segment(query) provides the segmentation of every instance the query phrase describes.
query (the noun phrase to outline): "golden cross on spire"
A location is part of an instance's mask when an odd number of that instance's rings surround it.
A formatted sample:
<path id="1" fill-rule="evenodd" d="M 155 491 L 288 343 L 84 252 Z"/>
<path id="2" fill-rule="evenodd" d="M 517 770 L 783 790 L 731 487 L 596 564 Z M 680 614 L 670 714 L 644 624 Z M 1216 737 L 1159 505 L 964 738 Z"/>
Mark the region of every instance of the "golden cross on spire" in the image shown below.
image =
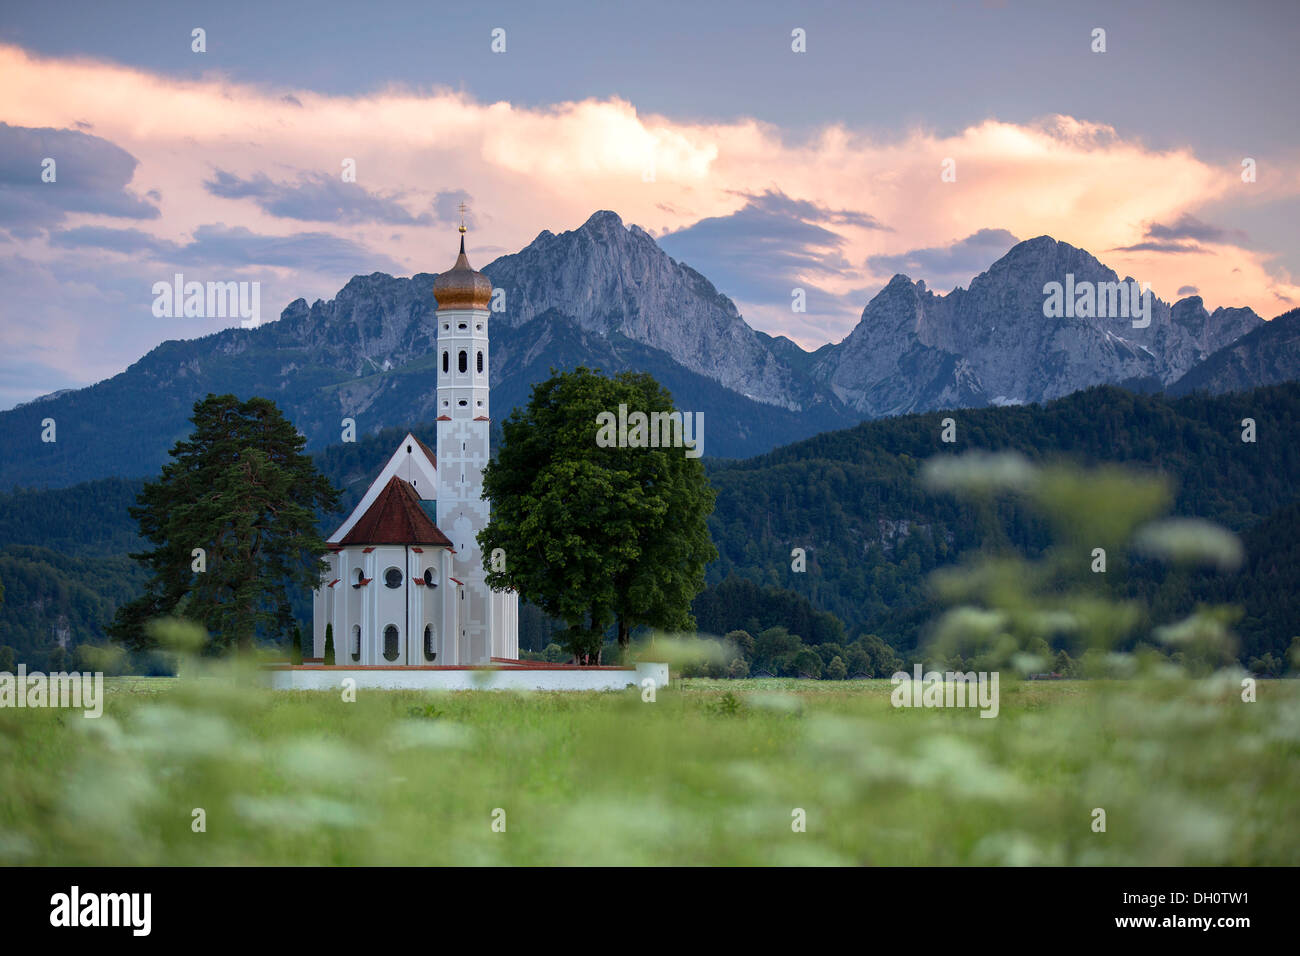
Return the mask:
<path id="1" fill-rule="evenodd" d="M 461 220 L 459 228 L 459 232 L 463 234 L 467 232 L 465 224 L 464 217 L 467 208 L 467 206 L 463 201 L 459 203 L 459 208 Z"/>

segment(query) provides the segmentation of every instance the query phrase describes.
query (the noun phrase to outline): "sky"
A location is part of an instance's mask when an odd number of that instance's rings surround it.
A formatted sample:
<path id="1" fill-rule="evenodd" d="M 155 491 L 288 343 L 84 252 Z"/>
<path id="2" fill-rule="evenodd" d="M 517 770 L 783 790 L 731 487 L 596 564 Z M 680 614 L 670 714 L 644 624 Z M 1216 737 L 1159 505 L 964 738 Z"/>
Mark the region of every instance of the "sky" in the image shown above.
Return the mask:
<path id="1" fill-rule="evenodd" d="M 112 377 L 164 340 L 208 335 L 240 319 L 155 316 L 155 282 L 259 282 L 264 321 L 297 297 L 330 299 L 354 274 L 441 272 L 454 256 L 459 202 L 468 203 L 470 260 L 479 267 L 549 231 L 571 230 L 604 208 L 643 228 L 733 299 L 750 325 L 812 349 L 848 335 L 869 299 L 899 271 L 941 292 L 968 283 L 1018 241 L 1046 234 L 1083 248 L 1168 301 L 1198 293 L 1209 307 L 1248 306 L 1267 319 L 1300 304 L 1300 128 L 1292 53 L 1300 33 L 1300 2 L 1050 2 L 690 3 L 174 2 L 0 2 L 0 406 Z M 791 310 L 793 289 L 805 290 L 806 312 Z"/>

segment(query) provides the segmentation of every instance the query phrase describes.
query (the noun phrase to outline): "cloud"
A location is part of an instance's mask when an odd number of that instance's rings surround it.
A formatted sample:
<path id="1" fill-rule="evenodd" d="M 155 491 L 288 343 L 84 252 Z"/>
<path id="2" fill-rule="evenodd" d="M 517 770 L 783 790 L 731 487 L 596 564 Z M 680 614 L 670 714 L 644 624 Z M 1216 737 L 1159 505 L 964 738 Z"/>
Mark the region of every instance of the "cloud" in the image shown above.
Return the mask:
<path id="1" fill-rule="evenodd" d="M 79 387 L 113 376 L 163 341 L 198 337 L 239 325 L 239 318 L 158 318 L 152 314 L 154 282 L 171 281 L 175 271 L 183 271 L 188 281 L 259 281 L 263 319 L 270 322 L 294 298 L 332 298 L 343 283 L 338 274 L 327 275 L 255 265 L 236 271 L 227 266 L 204 266 L 170 262 L 163 264 L 144 255 L 120 255 L 85 245 L 53 261 L 43 262 L 22 254 L 0 255 L 0 287 L 6 289 L 6 311 L 25 320 L 0 322 L 0 409 L 64 387 Z"/>
<path id="2" fill-rule="evenodd" d="M 341 223 L 380 223 L 404 225 L 425 224 L 434 221 L 429 213 L 413 215 L 400 202 L 400 194 L 387 196 L 369 192 L 356 183 L 344 182 L 340 176 L 317 171 L 300 171 L 297 183 L 275 182 L 262 172 L 247 178 L 219 169 L 203 185 L 210 194 L 227 199 L 249 198 L 271 216 L 292 220 Z"/>
<path id="3" fill-rule="evenodd" d="M 139 161 L 130 153 L 106 139 L 69 129 L 21 127 L 0 122 L 0 226 L 29 238 L 37 230 L 61 223 L 72 213 L 91 213 L 121 218 L 156 219 L 160 214 L 158 207 L 127 189 Z M 47 182 L 42 179 L 44 169 L 51 168 L 55 181 Z"/>
<path id="4" fill-rule="evenodd" d="M 400 265 L 386 256 L 374 252 L 351 240 L 321 232 L 299 233 L 289 236 L 257 234 L 242 226 L 229 227 L 223 224 L 200 227 L 195 233 L 195 241 L 181 249 L 181 261 L 199 264 L 261 265 L 308 269 L 312 271 L 333 273 L 340 276 L 377 271 L 402 272 Z"/>
<path id="5" fill-rule="evenodd" d="M 736 300 L 747 317 L 757 312 L 780 317 L 779 326 L 795 320 L 819 326 L 818 317 L 835 317 L 825 334 L 831 334 L 855 319 L 863 304 L 828 289 L 825 281 L 851 279 L 858 273 L 844 254 L 847 239 L 822 222 L 875 230 L 885 228 L 869 214 L 845 210 L 834 210 L 810 201 L 793 199 L 774 189 L 745 196 L 745 206 L 730 215 L 705 218 L 684 229 L 661 236 L 658 242 L 669 254 L 702 272 L 722 291 Z M 803 289 L 806 313 L 792 312 L 794 289 Z"/>
<path id="6" fill-rule="evenodd" d="M 1224 229 L 1205 222 L 1188 213 L 1184 213 L 1172 225 L 1163 225 L 1159 223 L 1147 223 L 1146 228 L 1146 236 L 1153 239 L 1162 240 L 1188 239 L 1213 243 L 1222 243 L 1248 239 L 1244 231 Z"/>
<path id="7" fill-rule="evenodd" d="M 1144 223 L 1144 240 L 1129 245 L 1115 247 L 1110 251 L 1127 252 L 1153 252 L 1174 255 L 1196 254 L 1213 255 L 1214 251 L 1205 248 L 1197 243 L 1222 244 L 1231 244 L 1248 239 L 1244 231 L 1225 229 L 1203 221 L 1189 213 L 1184 213 L 1169 225 L 1156 222 Z"/>
<path id="8" fill-rule="evenodd" d="M 1193 242 L 1165 241 L 1145 241 L 1126 246 L 1115 247 L 1110 251 L 1129 252 L 1153 252 L 1169 254 L 1202 253 L 1207 251 Z"/>
<path id="9" fill-rule="evenodd" d="M 472 196 L 466 191 L 462 189 L 439 191 L 433 201 L 434 215 L 438 222 L 459 225 L 461 221 L 461 214 L 459 208 L 460 203 L 465 203 L 467 207 L 464 216 L 464 221 L 467 228 L 471 230 L 478 230 L 478 220 L 473 209 Z"/>
<path id="10" fill-rule="evenodd" d="M 146 253 L 155 258 L 176 254 L 179 248 L 178 244 L 154 236 L 139 229 L 96 226 L 84 226 L 53 233 L 50 238 L 50 244 L 69 249 L 97 248 L 127 254 Z"/>
<path id="11" fill-rule="evenodd" d="M 815 222 L 827 222 L 834 225 L 848 225 L 877 230 L 894 231 L 866 213 L 847 209 L 831 209 L 815 201 L 794 199 L 777 190 L 767 189 L 759 195 L 740 193 L 747 201 L 746 209 L 760 210 L 765 214 L 780 216 Z"/>
<path id="12" fill-rule="evenodd" d="M 1103 124 L 1053 114 L 1031 122 L 986 121 L 941 132 L 919 125 L 886 134 L 841 123 L 816 127 L 799 136 L 743 115 L 712 122 L 644 112 L 620 97 L 541 103 L 481 102 L 461 90 L 390 87 L 351 96 L 259 87 L 216 74 L 186 79 L 86 58 L 46 58 L 0 43 L 1 121 L 29 128 L 87 123 L 126 156 L 112 187 L 146 217 L 138 229 L 156 239 L 74 233 L 65 242 L 135 243 L 143 255 L 167 255 L 167 242 L 196 256 L 208 248 L 238 264 L 252 257 L 307 269 L 352 265 L 360 271 L 436 272 L 448 267 L 457 239 L 446 205 L 472 194 L 478 225 L 469 250 L 518 249 L 544 230 L 572 229 L 598 209 L 615 209 L 625 221 L 638 223 L 735 299 L 750 323 L 810 346 L 841 338 L 855 324 L 864 292 L 884 285 L 900 257 L 963 281 L 984 265 L 971 238 L 990 223 L 1017 236 L 1048 235 L 1099 254 L 1120 274 L 1140 276 L 1161 294 L 1193 281 L 1209 303 L 1274 310 L 1278 296 L 1300 297 L 1300 287 L 1275 266 L 1271 255 L 1192 234 L 1205 225 L 1186 218 L 1217 203 L 1240 201 L 1241 179 L 1186 149 L 1154 149 Z M 1256 205 L 1300 195 L 1300 164 L 1281 156 L 1249 194 Z M 362 183 L 345 198 L 332 175 L 344 157 L 355 158 Z M 32 257 L 81 257 L 93 248 L 37 243 Z M 57 222 L 69 230 L 114 224 L 85 209 Z M 809 289 L 809 312 L 790 312 L 790 287 Z M 302 220 L 317 223 L 299 242 L 277 233 Z M 125 190 L 167 197 L 152 207 Z M 955 160 L 956 181 L 941 178 L 944 159 Z M 290 274 L 285 277 L 309 286 L 320 273 Z M 1148 235 L 1156 227 L 1182 237 Z"/>
<path id="13" fill-rule="evenodd" d="M 52 244 L 71 249 L 98 249 L 125 254 L 147 254 L 149 258 L 176 266 L 193 265 L 233 269 L 261 266 L 289 268 L 336 275 L 342 282 L 353 274 L 379 271 L 402 272 L 400 264 L 351 240 L 322 232 L 298 233 L 288 236 L 258 234 L 244 227 L 232 227 L 219 223 L 202 226 L 196 230 L 192 241 L 184 244 L 157 238 L 140 230 L 85 226 L 57 233 L 51 239 Z"/>
<path id="14" fill-rule="evenodd" d="M 816 221 L 818 217 L 829 221 L 833 215 L 848 219 L 843 212 L 833 213 L 810 202 L 793 200 L 779 192 L 770 191 L 746 197 L 746 205 L 730 215 L 704 218 L 684 229 L 661 236 L 660 245 L 674 257 L 693 263 L 706 256 L 710 264 L 710 276 L 725 284 L 724 277 L 751 290 L 761 289 L 780 294 L 788 301 L 791 280 L 822 274 L 849 276 L 855 271 L 843 253 L 846 238 Z M 851 218 L 871 221 L 869 215 L 857 214 Z"/>
<path id="15" fill-rule="evenodd" d="M 194 242 L 180 243 L 156 238 L 137 229 L 111 229 L 100 226 L 84 226 L 57 234 L 51 240 L 64 248 L 94 248 L 127 254 L 146 252 L 150 258 L 176 265 L 207 265 L 211 267 L 238 269 L 262 265 L 334 274 L 343 282 L 356 273 L 384 272 L 401 273 L 402 265 L 351 240 L 326 233 L 296 233 L 292 235 L 264 235 L 240 226 L 229 226 L 218 222 L 195 229 Z"/>
<path id="16" fill-rule="evenodd" d="M 944 245 L 911 250 L 900 254 L 870 256 L 866 265 L 875 273 L 905 274 L 914 279 L 924 279 L 932 288 L 949 288 L 966 282 L 983 271 L 1021 240 L 1007 229 L 983 228 L 963 239 Z"/>
<path id="17" fill-rule="evenodd" d="M 1178 288 L 1177 295 L 1180 297 L 1196 295 L 1199 291 L 1197 287 L 1193 285 L 1185 285 Z"/>

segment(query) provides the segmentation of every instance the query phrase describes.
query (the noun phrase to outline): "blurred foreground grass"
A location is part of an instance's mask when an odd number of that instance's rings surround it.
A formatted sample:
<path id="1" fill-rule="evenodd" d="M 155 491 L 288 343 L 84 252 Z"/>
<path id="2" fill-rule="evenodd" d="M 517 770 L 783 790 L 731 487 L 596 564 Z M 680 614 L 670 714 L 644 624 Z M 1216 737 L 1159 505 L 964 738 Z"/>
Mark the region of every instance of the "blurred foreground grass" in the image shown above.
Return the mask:
<path id="1" fill-rule="evenodd" d="M 1002 683 L 1000 716 L 983 720 L 976 710 L 893 709 L 889 681 L 691 680 L 660 690 L 653 704 L 638 693 L 360 692 L 354 704 L 336 694 L 271 692 L 238 679 L 111 679 L 103 718 L 85 720 L 78 711 L 0 709 L 0 864 L 378 864 L 1294 864 L 1300 861 L 1300 819 L 1293 808 L 1300 777 L 1300 681 L 1259 682 L 1257 703 L 1241 701 L 1241 673 L 1222 671 L 1208 679 Z M 807 811 L 807 832 L 791 832 L 793 809 Z M 1092 832 L 1092 811 L 1106 810 L 1107 833 Z M 206 832 L 191 831 L 193 809 L 206 811 Z M 491 829 L 496 808 L 505 810 L 506 832 Z"/>

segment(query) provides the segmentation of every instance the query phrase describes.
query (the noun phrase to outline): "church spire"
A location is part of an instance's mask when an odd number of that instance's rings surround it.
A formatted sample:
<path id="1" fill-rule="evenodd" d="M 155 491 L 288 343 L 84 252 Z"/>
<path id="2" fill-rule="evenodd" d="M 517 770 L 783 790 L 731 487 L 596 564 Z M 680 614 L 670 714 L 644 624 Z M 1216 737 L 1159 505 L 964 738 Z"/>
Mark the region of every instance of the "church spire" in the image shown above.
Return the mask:
<path id="1" fill-rule="evenodd" d="M 460 244 L 458 258 L 451 269 L 439 275 L 434 283 L 434 293 L 439 309 L 461 309 L 488 310 L 491 304 L 492 284 L 486 276 L 473 270 L 467 259 L 465 244 L 466 227 L 464 217 L 468 207 L 463 201 L 459 206 L 461 221 L 459 226 Z"/>

